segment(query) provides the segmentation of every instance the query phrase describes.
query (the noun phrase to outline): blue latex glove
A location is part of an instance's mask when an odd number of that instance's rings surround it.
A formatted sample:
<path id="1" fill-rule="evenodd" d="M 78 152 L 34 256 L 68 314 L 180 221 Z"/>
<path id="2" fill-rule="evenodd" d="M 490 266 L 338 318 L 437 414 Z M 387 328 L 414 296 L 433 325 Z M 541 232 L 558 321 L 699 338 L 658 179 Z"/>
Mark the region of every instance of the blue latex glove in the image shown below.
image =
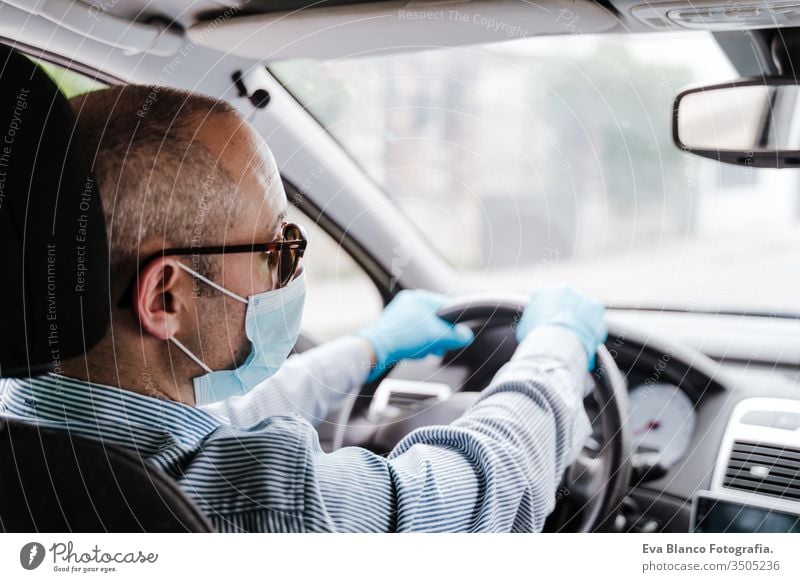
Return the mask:
<path id="1" fill-rule="evenodd" d="M 575 332 L 587 353 L 590 371 L 594 369 L 597 349 L 607 338 L 607 330 L 604 320 L 605 310 L 604 306 L 586 297 L 569 287 L 541 288 L 534 291 L 516 327 L 516 334 L 518 341 L 522 341 L 533 328 L 546 325 L 554 325 L 564 327 Z"/>
<path id="2" fill-rule="evenodd" d="M 376 363 L 375 367 L 367 378 L 368 383 L 375 380 L 392 364 L 403 359 L 419 359 L 431 354 L 442 355 L 448 351 L 464 347 L 472 341 L 474 334 L 466 325 L 454 325 L 436 316 L 437 310 L 447 301 L 447 297 L 425 290 L 404 290 L 399 293 L 387 306 L 374 323 L 356 333 L 369 341 L 374 350 Z"/>

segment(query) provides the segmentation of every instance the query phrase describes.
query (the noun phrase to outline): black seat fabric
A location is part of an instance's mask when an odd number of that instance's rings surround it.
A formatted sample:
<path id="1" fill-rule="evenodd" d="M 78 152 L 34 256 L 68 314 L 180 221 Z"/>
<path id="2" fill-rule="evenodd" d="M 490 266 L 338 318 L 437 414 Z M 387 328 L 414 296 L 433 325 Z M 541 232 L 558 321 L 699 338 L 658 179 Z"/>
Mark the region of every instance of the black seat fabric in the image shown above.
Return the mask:
<path id="1" fill-rule="evenodd" d="M 29 60 L 7 46 L 0 45 L 0 255 L 4 267 L 0 284 L 0 393 L 4 377 L 34 376 L 50 369 L 58 372 L 60 360 L 82 354 L 104 336 L 109 323 L 108 252 L 102 208 L 87 159 L 81 148 L 69 104 L 49 77 Z M 133 453 L 72 435 L 65 431 L 46 430 L 4 417 L 0 407 L 0 531 L 31 532 L 64 532 L 211 531 L 209 523 L 169 478 Z"/>
<path id="2" fill-rule="evenodd" d="M 104 336 L 109 322 L 108 252 L 102 208 L 88 162 L 75 133 L 75 120 L 67 101 L 44 71 L 9 47 L 0 44 L 0 249 L 4 274 L 0 282 L 0 377 L 27 376 L 58 366 L 62 359 L 81 354 Z"/>
<path id="3" fill-rule="evenodd" d="M 0 530 L 8 532 L 193 532 L 213 531 L 206 518 L 186 498 L 173 481 L 132 453 L 60 431 L 43 430 L 28 424 L 0 419 Z"/>

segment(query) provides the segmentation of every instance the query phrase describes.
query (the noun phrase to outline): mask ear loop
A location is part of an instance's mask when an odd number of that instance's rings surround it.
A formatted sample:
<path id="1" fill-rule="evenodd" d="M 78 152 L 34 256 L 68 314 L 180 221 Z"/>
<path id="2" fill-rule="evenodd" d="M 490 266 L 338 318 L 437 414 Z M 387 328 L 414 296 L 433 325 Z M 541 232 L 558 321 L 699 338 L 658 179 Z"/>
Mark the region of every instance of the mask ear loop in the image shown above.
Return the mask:
<path id="1" fill-rule="evenodd" d="M 194 354 L 181 342 L 174 337 L 171 337 L 170 340 L 186 355 L 202 368 L 208 373 L 214 372 L 201 360 Z"/>
<path id="2" fill-rule="evenodd" d="M 223 287 L 190 268 L 179 261 L 176 261 L 179 267 L 193 276 L 199 279 L 213 288 L 238 301 L 248 304 L 248 300 L 229 290 Z M 212 373 L 214 371 L 209 367 L 193 353 L 181 342 L 173 336 L 169 338 L 180 350 L 208 373 Z"/>
<path id="3" fill-rule="evenodd" d="M 245 304 L 250 303 L 247 299 L 225 288 L 185 265 L 179 261 L 176 261 L 179 267 L 188 273 L 224 294 Z"/>

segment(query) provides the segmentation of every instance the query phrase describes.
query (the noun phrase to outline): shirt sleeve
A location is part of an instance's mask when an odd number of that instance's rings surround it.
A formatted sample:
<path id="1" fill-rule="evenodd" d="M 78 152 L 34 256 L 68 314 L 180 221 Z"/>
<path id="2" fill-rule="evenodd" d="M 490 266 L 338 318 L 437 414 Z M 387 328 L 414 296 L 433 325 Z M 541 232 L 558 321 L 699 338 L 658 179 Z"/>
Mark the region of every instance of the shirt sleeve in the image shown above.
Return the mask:
<path id="1" fill-rule="evenodd" d="M 371 358 L 369 348 L 363 339 L 353 336 L 347 336 L 315 347 L 305 352 L 291 356 L 275 374 L 255 387 L 245 395 L 234 397 L 202 407 L 206 411 L 221 417 L 234 426 L 244 427 L 253 425 L 271 416 L 298 414 L 315 426 L 325 419 L 331 410 L 335 409 L 344 398 L 362 386 L 370 370 Z"/>
<path id="2" fill-rule="evenodd" d="M 586 384 L 587 355 L 575 335 L 563 327 L 538 327 L 522 342 L 512 359 L 501 369 L 476 402 L 463 416 L 450 425 L 419 428 L 405 437 L 386 458 L 352 446 L 327 454 L 313 446 L 307 463 L 305 529 L 312 531 L 332 529 L 339 531 L 416 531 L 479 532 L 540 531 L 548 514 L 554 509 L 556 490 L 573 451 L 581 424 L 575 418 L 586 415 L 583 406 Z"/>

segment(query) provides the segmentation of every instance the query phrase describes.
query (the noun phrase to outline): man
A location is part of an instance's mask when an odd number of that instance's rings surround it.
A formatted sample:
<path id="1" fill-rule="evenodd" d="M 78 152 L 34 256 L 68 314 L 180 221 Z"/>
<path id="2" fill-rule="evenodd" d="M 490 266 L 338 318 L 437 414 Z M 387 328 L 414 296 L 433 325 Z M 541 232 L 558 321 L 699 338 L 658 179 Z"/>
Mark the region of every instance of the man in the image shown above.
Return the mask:
<path id="1" fill-rule="evenodd" d="M 63 363 L 62 374 L 4 382 L 0 392 L 0 413 L 133 449 L 172 476 L 221 531 L 539 531 L 554 505 L 556 488 L 586 420 L 582 406 L 588 362 L 605 336 L 602 307 L 567 289 L 536 292 L 517 325 L 520 348 L 471 409 L 451 425 L 422 428 L 405 437 L 386 458 L 354 446 L 323 454 L 313 427 L 300 415 L 273 404 L 257 409 L 263 395 L 297 337 L 306 277 L 298 260 L 304 243 L 301 230 L 282 223 L 287 204 L 275 162 L 264 141 L 228 106 L 221 102 L 164 89 L 128 86 L 91 93 L 74 101 L 81 131 L 91 152 L 108 222 L 111 256 L 113 319 L 107 337 L 83 357 Z M 435 317 L 442 298 L 423 291 L 398 295 L 372 327 L 304 354 L 305 362 L 339 360 L 316 386 L 354 386 L 374 377 L 393 362 L 466 345 L 472 334 Z"/>

